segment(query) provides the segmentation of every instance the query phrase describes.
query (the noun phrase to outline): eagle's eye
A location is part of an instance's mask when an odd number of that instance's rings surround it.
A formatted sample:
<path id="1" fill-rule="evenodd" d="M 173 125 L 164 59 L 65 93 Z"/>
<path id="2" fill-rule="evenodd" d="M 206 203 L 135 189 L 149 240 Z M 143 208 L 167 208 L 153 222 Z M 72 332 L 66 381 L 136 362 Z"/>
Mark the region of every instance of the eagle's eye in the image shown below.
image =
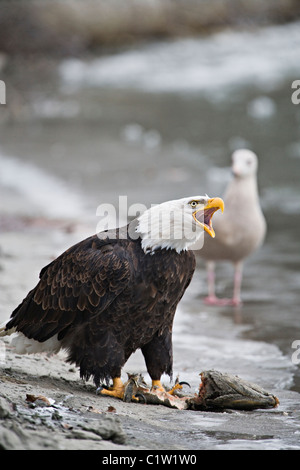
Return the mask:
<path id="1" fill-rule="evenodd" d="M 190 202 L 190 206 L 193 208 L 196 208 L 198 204 L 198 202 L 194 200 Z"/>

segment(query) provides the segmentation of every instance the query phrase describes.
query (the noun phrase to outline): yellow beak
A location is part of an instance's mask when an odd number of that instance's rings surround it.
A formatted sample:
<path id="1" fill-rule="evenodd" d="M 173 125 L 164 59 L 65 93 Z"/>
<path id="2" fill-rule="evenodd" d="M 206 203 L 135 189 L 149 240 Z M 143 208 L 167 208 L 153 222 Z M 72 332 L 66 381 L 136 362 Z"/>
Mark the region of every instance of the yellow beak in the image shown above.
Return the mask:
<path id="1" fill-rule="evenodd" d="M 202 226 L 207 233 L 213 238 L 215 238 L 215 232 L 212 226 L 212 217 L 215 212 L 220 209 L 223 214 L 224 208 L 224 202 L 221 198 L 217 197 L 216 198 L 212 198 L 208 200 L 207 204 L 203 208 L 196 210 L 193 214 L 195 221 Z"/>

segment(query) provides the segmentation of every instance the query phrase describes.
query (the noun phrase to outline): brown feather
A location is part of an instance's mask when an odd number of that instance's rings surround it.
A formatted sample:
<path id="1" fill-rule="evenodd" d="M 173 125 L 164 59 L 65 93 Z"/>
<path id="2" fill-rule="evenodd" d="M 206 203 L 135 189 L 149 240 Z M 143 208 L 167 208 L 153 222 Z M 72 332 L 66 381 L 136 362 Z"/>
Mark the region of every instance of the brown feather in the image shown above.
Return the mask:
<path id="1" fill-rule="evenodd" d="M 40 341 L 45 341 L 55 334 L 69 352 L 69 360 L 80 367 L 81 376 L 87 379 L 92 375 L 97 386 L 101 380 L 120 375 L 121 368 L 129 357 L 137 348 L 141 348 L 151 377 L 159 377 L 164 372 L 172 374 L 172 325 L 176 307 L 191 279 L 195 268 L 195 259 L 192 251 L 185 251 L 179 254 L 174 250 L 159 250 L 153 255 L 145 254 L 141 247 L 141 239 L 133 240 L 123 232 L 119 239 L 111 236 L 112 232 L 106 232 L 86 239 L 70 248 L 41 271 L 39 282 L 12 314 L 6 329 L 14 327 L 30 338 Z"/>

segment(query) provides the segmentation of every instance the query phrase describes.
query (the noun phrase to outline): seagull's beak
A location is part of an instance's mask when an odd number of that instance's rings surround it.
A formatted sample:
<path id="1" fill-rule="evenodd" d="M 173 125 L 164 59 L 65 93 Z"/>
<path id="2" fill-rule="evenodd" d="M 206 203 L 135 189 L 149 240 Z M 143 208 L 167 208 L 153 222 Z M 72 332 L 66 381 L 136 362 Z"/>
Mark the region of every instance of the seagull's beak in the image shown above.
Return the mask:
<path id="1" fill-rule="evenodd" d="M 222 214 L 224 210 L 224 202 L 221 198 L 217 197 L 216 198 L 212 198 L 208 200 L 207 204 L 202 208 L 197 210 L 192 214 L 196 222 L 201 225 L 208 234 L 213 238 L 215 238 L 215 232 L 212 226 L 212 217 L 215 212 L 221 208 Z"/>

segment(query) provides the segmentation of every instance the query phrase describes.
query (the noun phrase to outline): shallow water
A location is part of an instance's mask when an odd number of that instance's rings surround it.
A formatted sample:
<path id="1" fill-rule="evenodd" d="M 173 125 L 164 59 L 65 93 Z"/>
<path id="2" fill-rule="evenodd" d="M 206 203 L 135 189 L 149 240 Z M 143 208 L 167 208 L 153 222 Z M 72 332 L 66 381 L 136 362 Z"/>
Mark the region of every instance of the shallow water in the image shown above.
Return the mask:
<path id="1" fill-rule="evenodd" d="M 27 119 L 14 122 L 8 121 L 0 128 L 0 185 L 11 189 L 11 198 L 5 209 L 13 208 L 13 194 L 18 193 L 24 198 L 23 212 L 29 214 L 76 218 L 86 221 L 97 230 L 96 207 L 103 202 L 118 205 L 120 195 L 128 196 L 128 206 L 134 203 L 149 204 L 194 194 L 221 195 L 230 177 L 230 153 L 240 146 L 252 148 L 259 156 L 259 184 L 262 206 L 269 226 L 265 245 L 246 262 L 243 286 L 244 305 L 239 309 L 206 307 L 202 302 L 206 289 L 204 266 L 200 266 L 176 316 L 174 336 L 175 370 L 191 379 L 191 373 L 212 367 L 243 375 L 267 386 L 291 388 L 300 391 L 299 365 L 292 363 L 293 342 L 300 339 L 299 303 L 300 267 L 299 235 L 300 231 L 300 106 L 291 102 L 291 83 L 300 77 L 300 24 L 294 24 L 250 32 L 227 32 L 201 39 L 183 40 L 147 45 L 94 60 L 66 61 L 58 64 L 56 93 L 49 98 L 33 91 L 27 104 Z M 217 272 L 219 295 L 230 295 L 232 286 L 232 266 L 223 264 Z"/>

